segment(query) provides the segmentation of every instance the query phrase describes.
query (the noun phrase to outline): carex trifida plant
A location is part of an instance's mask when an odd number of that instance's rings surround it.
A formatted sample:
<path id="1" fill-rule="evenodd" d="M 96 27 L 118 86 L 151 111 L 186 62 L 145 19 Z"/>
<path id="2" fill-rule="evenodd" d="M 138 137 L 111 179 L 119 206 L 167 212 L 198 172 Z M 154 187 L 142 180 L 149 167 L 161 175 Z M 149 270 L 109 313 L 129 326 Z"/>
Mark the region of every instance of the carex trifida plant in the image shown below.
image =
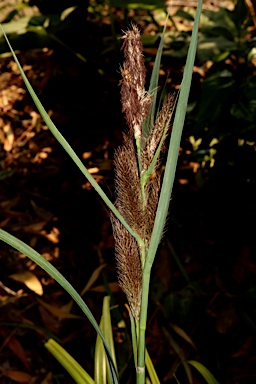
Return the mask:
<path id="1" fill-rule="evenodd" d="M 118 210 L 132 229 L 137 233 L 142 241 L 138 242 L 120 222 L 116 216 L 111 215 L 116 247 L 116 256 L 119 282 L 126 295 L 131 311 L 136 323 L 139 322 L 141 302 L 142 278 L 143 270 L 153 228 L 158 203 L 161 184 L 161 168 L 160 153 L 169 130 L 170 120 L 174 104 L 174 96 L 167 96 L 153 126 L 148 135 L 143 128 L 143 124 L 150 111 L 153 93 L 145 90 L 146 69 L 144 63 L 143 50 L 140 33 L 137 27 L 133 23 L 129 30 L 123 34 L 123 48 L 125 60 L 121 69 L 122 78 L 121 83 L 121 96 L 122 110 L 125 115 L 128 127 L 127 131 L 123 133 L 123 144 L 116 150 L 114 158 L 115 172 L 115 183 L 116 199 L 115 204 Z"/>
<path id="2" fill-rule="evenodd" d="M 121 94 L 122 108 L 126 118 L 128 128 L 123 134 L 123 143 L 116 151 L 114 161 L 116 177 L 115 175 L 116 198 L 113 204 L 51 120 L 30 84 L 3 30 L 4 35 L 27 88 L 48 128 L 70 156 L 110 210 L 116 245 L 117 266 L 119 282 L 127 297 L 130 309 L 133 349 L 136 368 L 136 384 L 145 384 L 145 362 L 146 350 L 145 337 L 150 277 L 151 269 L 164 228 L 173 184 L 191 81 L 196 50 L 198 29 L 202 0 L 199 2 L 182 82 L 176 105 L 170 142 L 168 152 L 164 174 L 162 176 L 162 170 L 160 154 L 170 128 L 171 117 L 174 106 L 174 95 L 167 96 L 158 114 L 156 114 L 156 97 L 158 77 L 163 44 L 163 36 L 161 40 L 150 83 L 149 91 L 145 91 L 145 69 L 140 34 L 137 27 L 133 25 L 123 36 L 123 49 L 125 61 L 122 67 Z M 36 263 L 57 281 L 70 295 L 79 306 L 94 327 L 103 343 L 109 367 L 108 382 L 118 384 L 119 380 L 112 348 L 106 336 L 82 298 L 74 288 L 54 266 L 46 260 L 35 250 L 16 237 L 0 228 L 0 238 Z M 53 353 L 79 383 L 95 383 L 82 368 L 75 365 L 66 357 L 61 359 L 57 357 L 64 354 L 55 344 L 51 346 Z M 75 374 L 79 374 L 79 379 L 75 378 Z M 151 382 L 159 383 L 158 379 Z M 110 332 L 109 327 L 106 332 Z"/>

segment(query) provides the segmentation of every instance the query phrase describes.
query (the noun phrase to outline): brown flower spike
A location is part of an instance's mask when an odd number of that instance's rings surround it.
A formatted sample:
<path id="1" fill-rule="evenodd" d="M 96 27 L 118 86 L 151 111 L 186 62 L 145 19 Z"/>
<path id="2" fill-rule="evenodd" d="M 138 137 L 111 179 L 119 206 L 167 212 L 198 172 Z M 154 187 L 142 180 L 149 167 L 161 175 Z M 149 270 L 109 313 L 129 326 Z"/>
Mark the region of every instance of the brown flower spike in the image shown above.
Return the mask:
<path id="1" fill-rule="evenodd" d="M 122 76 L 123 78 L 121 82 L 122 85 L 121 92 L 122 110 L 125 114 L 128 126 L 134 133 L 135 138 L 140 138 L 142 134 L 142 123 L 149 112 L 151 104 L 151 96 L 146 92 L 144 87 L 145 83 L 146 72 L 144 64 L 143 50 L 140 33 L 137 27 L 132 23 L 131 29 L 126 32 L 123 37 L 124 41 L 122 48 L 124 52 L 125 61 L 121 70 Z"/>
<path id="2" fill-rule="evenodd" d="M 123 226 L 115 216 L 111 215 L 114 237 L 115 237 L 117 266 L 119 283 L 127 297 L 132 314 L 136 321 L 139 321 L 142 283 L 142 274 L 152 232 L 158 203 L 161 181 L 160 159 L 154 166 L 151 174 L 146 178 L 146 182 L 142 183 L 142 178 L 145 174 L 154 157 L 156 150 L 167 134 L 170 117 L 173 108 L 174 96 L 168 96 L 148 137 L 143 137 L 142 123 L 148 115 L 150 110 L 152 96 L 144 89 L 146 73 L 144 63 L 142 43 L 138 28 L 132 24 L 130 29 L 123 36 L 123 48 L 125 60 L 122 68 L 121 93 L 122 110 L 125 115 L 129 130 L 124 136 L 123 145 L 118 148 L 114 156 L 116 200 L 115 204 L 120 213 L 135 233 L 139 235 L 144 243 L 143 249 L 129 232 Z M 143 151 L 140 143 L 144 140 Z"/>

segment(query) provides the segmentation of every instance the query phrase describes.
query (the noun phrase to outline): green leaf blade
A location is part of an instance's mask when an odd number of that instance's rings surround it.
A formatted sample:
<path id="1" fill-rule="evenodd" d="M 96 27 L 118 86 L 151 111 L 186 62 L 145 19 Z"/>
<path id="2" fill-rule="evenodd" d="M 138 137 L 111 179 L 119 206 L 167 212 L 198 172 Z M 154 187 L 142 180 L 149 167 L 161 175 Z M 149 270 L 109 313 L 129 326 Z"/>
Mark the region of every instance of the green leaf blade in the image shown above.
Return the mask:
<path id="1" fill-rule="evenodd" d="M 146 351 L 146 355 L 145 362 L 146 360 L 146 365 L 150 379 L 152 384 L 160 384 L 160 382 L 156 372 L 154 366 L 150 357 L 147 350 Z"/>
<path id="2" fill-rule="evenodd" d="M 219 383 L 208 369 L 202 364 L 196 361 L 192 360 L 186 362 L 196 368 L 198 372 L 202 375 L 207 382 L 209 384 L 219 384 Z"/>
<path id="3" fill-rule="evenodd" d="M 154 259 L 163 231 L 168 211 L 175 175 L 181 138 L 184 123 L 185 119 L 188 99 L 191 84 L 193 69 L 197 46 L 198 30 L 202 5 L 202 0 L 199 0 L 198 7 L 192 33 L 187 59 L 182 82 L 175 115 L 174 120 L 172 133 L 169 147 L 167 160 L 161 192 L 151 239 L 147 258 L 145 268 L 151 269 Z"/>
<path id="4" fill-rule="evenodd" d="M 53 278 L 65 289 L 78 305 L 91 323 L 94 328 L 102 340 L 108 359 L 111 371 L 112 377 L 112 381 L 114 384 L 118 384 L 118 380 L 114 362 L 113 361 L 109 348 L 105 339 L 94 317 L 89 309 L 79 294 L 57 269 L 46 260 L 37 252 L 29 246 L 22 241 L 12 235 L 1 229 L 0 230 L 0 239 L 28 257 L 38 265 L 44 270 Z"/>
<path id="5" fill-rule="evenodd" d="M 71 355 L 53 339 L 49 339 L 45 344 L 45 346 L 47 349 L 59 362 L 69 373 L 74 380 L 79 384 L 95 384 L 94 380 L 91 377 Z"/>
<path id="6" fill-rule="evenodd" d="M 148 116 L 143 123 L 143 136 L 145 139 L 148 137 L 149 133 L 152 128 L 154 124 L 154 120 L 156 111 L 156 107 L 157 91 L 159 79 L 159 74 L 161 62 L 162 53 L 163 49 L 164 39 L 165 32 L 169 16 L 168 14 L 165 24 L 161 38 L 152 72 L 150 83 L 149 90 L 148 89 L 149 94 L 152 94 L 152 102 L 149 114 Z"/>
<path id="7" fill-rule="evenodd" d="M 103 325 L 103 334 L 109 347 L 110 352 L 115 366 L 116 372 L 117 370 L 117 366 L 115 352 L 114 342 L 112 326 L 111 320 L 110 307 L 110 300 L 111 300 L 110 296 L 105 296 L 103 300 L 103 311 L 102 315 Z M 110 378 L 109 376 L 110 372 L 108 372 L 108 382 L 110 382 Z"/>
<path id="8" fill-rule="evenodd" d="M 132 236 L 137 240 L 139 244 L 142 244 L 143 242 L 139 235 L 135 233 L 122 216 L 92 176 L 69 144 L 61 134 L 50 118 L 30 84 L 28 79 L 25 74 L 17 58 L 0 23 L 0 29 L 3 33 L 9 47 L 16 63 L 18 67 L 24 82 L 31 96 L 41 115 L 49 129 L 68 154 L 96 191 L 105 203 L 107 206 L 120 221 Z"/>

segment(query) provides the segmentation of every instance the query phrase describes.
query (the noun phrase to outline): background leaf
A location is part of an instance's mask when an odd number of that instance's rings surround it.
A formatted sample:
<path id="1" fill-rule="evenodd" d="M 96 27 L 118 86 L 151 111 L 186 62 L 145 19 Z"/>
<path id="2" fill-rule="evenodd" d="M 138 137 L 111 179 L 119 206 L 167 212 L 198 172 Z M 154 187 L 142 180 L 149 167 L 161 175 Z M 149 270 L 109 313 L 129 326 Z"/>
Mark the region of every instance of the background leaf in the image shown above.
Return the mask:
<path id="1" fill-rule="evenodd" d="M 205 366 L 200 363 L 199 362 L 190 360 L 186 362 L 191 365 L 198 370 L 198 371 L 204 378 L 207 382 L 209 384 L 219 384 L 219 383 L 211 373 Z"/>

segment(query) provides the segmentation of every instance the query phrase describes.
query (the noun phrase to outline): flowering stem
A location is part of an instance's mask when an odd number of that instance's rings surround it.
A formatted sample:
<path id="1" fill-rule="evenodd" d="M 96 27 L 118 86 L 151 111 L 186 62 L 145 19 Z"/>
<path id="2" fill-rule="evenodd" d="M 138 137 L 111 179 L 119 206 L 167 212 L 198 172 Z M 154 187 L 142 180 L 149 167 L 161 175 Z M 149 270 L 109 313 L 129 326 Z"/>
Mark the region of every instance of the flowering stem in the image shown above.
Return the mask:
<path id="1" fill-rule="evenodd" d="M 145 336 L 147 316 L 148 298 L 150 277 L 151 265 L 149 269 L 146 262 L 143 272 L 142 285 L 141 307 L 139 324 L 138 347 L 138 360 L 136 378 L 136 384 L 145 384 L 145 352 L 146 348 L 145 341 Z"/>
<path id="2" fill-rule="evenodd" d="M 138 324 L 135 320 L 132 314 L 130 309 L 128 307 L 130 319 L 131 325 L 131 327 L 132 343 L 134 359 L 135 367 L 137 366 L 137 336 Z"/>
<path id="3" fill-rule="evenodd" d="M 141 139 L 138 137 L 136 137 L 135 139 L 137 151 L 138 164 L 139 172 L 140 174 L 142 169 L 141 160 Z"/>
<path id="4" fill-rule="evenodd" d="M 168 209 L 174 178 L 180 145 L 180 141 L 185 118 L 189 92 L 190 88 L 197 43 L 197 39 L 198 29 L 202 4 L 202 0 L 198 0 L 198 5 L 197 12 L 193 28 L 190 47 L 189 50 L 181 88 L 177 106 L 173 127 L 164 177 L 152 234 L 145 264 L 143 270 L 142 283 L 141 306 L 139 324 L 138 355 L 138 363 L 136 380 L 136 384 L 145 384 L 145 352 L 146 348 L 145 339 L 149 288 L 151 268 L 156 254 L 157 248 L 161 238 Z"/>
<path id="5" fill-rule="evenodd" d="M 142 271 L 144 268 L 146 256 L 145 247 L 145 242 L 144 244 L 140 246 L 141 254 L 141 261 Z"/>
<path id="6" fill-rule="evenodd" d="M 135 138 L 136 145 L 137 151 L 138 166 L 140 177 L 141 195 L 141 199 L 143 210 L 145 207 L 145 183 L 141 182 L 143 181 L 141 174 L 142 176 L 142 171 L 141 154 L 141 138 L 137 138 L 139 137 Z"/>

